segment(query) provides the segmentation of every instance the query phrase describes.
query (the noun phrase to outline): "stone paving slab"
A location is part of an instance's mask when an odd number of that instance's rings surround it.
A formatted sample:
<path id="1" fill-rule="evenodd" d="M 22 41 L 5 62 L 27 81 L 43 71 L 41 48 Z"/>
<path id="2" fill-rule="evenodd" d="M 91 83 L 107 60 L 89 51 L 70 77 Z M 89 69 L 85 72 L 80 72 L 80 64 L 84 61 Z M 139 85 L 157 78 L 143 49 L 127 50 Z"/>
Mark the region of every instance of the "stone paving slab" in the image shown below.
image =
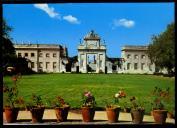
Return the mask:
<path id="1" fill-rule="evenodd" d="M 51 109 L 46 109 L 44 112 L 43 119 L 43 123 L 37 123 L 41 125 L 50 124 L 58 124 L 62 125 L 73 124 L 92 124 L 115 124 L 113 123 L 108 123 L 107 118 L 106 111 L 97 111 L 95 112 L 94 121 L 89 123 L 82 122 L 82 115 L 79 113 L 75 113 L 71 111 L 69 111 L 67 120 L 69 121 L 65 122 L 56 122 L 56 118 L 55 111 Z M 16 123 L 12 123 L 10 124 L 32 124 L 31 121 L 31 115 L 30 111 L 19 111 L 18 118 L 17 116 L 17 121 Z M 119 117 L 119 122 L 115 123 L 122 124 L 132 124 L 131 114 L 129 113 L 120 112 Z M 152 116 L 148 115 L 145 115 L 143 121 L 144 124 L 154 124 L 154 120 Z M 167 118 L 166 121 L 166 123 L 175 124 L 175 120 L 173 119 Z M 3 112 L 3 123 L 9 125 L 10 123 L 7 123 L 6 122 L 5 115 Z"/>
<path id="2" fill-rule="evenodd" d="M 4 125 L 135 125 L 134 123 L 130 122 L 119 122 L 121 121 L 114 123 L 110 123 L 107 121 L 101 121 L 97 120 L 92 122 L 85 122 L 74 120 L 69 120 L 66 122 L 61 122 L 49 121 L 47 120 L 41 123 L 33 123 L 29 121 L 26 122 L 22 121 L 24 122 L 9 123 L 4 123 Z M 158 125 L 158 124 L 146 122 L 144 122 L 140 125 Z M 174 124 L 168 123 L 164 124 L 165 125 L 170 126 L 174 126 Z"/>

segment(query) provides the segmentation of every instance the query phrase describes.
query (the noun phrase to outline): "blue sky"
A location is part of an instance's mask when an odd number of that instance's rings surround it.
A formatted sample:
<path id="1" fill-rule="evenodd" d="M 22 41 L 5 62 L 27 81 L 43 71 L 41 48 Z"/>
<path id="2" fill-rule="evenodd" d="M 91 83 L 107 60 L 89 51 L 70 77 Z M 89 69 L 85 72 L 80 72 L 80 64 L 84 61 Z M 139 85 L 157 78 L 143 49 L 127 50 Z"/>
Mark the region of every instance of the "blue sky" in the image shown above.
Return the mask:
<path id="1" fill-rule="evenodd" d="M 65 45 L 68 49 L 69 56 L 77 55 L 77 47 L 81 39 L 89 32 L 93 29 L 105 42 L 107 46 L 107 55 L 110 57 L 121 57 L 121 47 L 125 45 L 148 45 L 151 39 L 152 35 L 156 35 L 165 30 L 168 24 L 174 21 L 174 3 L 98 3 L 85 3 L 63 3 L 59 4 L 3 4 L 3 16 L 7 21 L 8 24 L 13 27 L 13 31 L 11 32 L 11 36 L 15 42 L 29 42 L 33 43 L 54 44 L 60 44 Z"/>

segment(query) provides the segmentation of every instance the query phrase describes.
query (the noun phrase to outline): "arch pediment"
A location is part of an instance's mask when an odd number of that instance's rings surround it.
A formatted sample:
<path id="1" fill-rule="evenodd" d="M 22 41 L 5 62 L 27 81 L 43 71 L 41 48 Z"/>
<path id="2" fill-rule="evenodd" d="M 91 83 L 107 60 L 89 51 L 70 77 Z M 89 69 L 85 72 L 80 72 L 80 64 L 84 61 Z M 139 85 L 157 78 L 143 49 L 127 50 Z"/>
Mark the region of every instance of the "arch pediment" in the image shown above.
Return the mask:
<path id="1" fill-rule="evenodd" d="M 99 36 L 98 37 L 98 33 L 97 35 L 93 30 L 87 34 L 84 38 L 84 40 L 78 47 L 78 49 L 102 49 L 106 50 L 106 46 L 101 43 L 101 40 Z"/>

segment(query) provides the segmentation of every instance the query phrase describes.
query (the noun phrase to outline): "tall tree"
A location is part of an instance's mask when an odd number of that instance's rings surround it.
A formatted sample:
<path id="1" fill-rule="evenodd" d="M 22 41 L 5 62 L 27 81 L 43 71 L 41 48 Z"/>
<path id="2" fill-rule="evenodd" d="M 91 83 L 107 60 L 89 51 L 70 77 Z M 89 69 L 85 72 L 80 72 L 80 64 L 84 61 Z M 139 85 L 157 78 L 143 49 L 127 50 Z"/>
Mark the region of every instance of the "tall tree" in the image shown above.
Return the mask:
<path id="1" fill-rule="evenodd" d="M 6 21 L 3 17 L 2 26 L 2 35 L 5 39 L 6 38 L 10 39 L 10 32 L 12 31 L 12 27 L 8 26 Z"/>
<path id="2" fill-rule="evenodd" d="M 9 27 L 5 19 L 3 19 L 2 26 L 2 42 L 0 42 L 0 47 L 2 48 L 1 52 L 2 50 L 2 66 L 0 68 L 4 74 L 8 74 L 8 71 L 7 73 L 6 68 L 10 66 L 15 67 L 15 69 L 16 69 L 14 73 L 15 73 L 19 72 L 23 74 L 27 74 L 32 73 L 32 70 L 28 68 L 28 63 L 26 59 L 27 58 L 17 58 L 16 54 L 15 53 L 15 49 L 11 40 L 12 40 L 10 36 L 10 31 L 11 33 L 12 29 L 10 26 Z"/>
<path id="3" fill-rule="evenodd" d="M 10 62 L 11 64 L 12 59 L 13 61 L 15 57 L 15 49 L 12 42 L 11 43 L 10 33 L 12 30 L 13 29 L 9 26 L 7 24 L 5 19 L 3 19 L 2 26 L 2 43 L 1 41 L 0 45 L 2 49 L 2 58 L 3 62 L 2 60 L 2 66 L 5 68 Z"/>
<path id="4" fill-rule="evenodd" d="M 167 69 L 168 73 L 169 74 L 173 73 L 175 68 L 175 32 L 174 23 L 172 23 L 168 25 L 165 31 L 158 35 L 152 37 L 152 40 L 148 48 L 148 54 L 152 62 L 155 63 L 156 67 L 160 68 L 161 69 Z"/>

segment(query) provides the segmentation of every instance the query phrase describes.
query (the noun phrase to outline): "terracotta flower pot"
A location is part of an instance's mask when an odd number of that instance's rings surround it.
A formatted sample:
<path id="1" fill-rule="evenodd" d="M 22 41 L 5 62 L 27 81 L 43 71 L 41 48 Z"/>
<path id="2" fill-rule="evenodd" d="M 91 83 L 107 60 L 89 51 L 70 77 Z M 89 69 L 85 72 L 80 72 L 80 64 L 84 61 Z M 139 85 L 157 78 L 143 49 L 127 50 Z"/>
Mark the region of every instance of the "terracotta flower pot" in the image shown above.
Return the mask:
<path id="1" fill-rule="evenodd" d="M 5 114 L 7 122 L 8 123 L 12 123 L 16 121 L 17 119 L 18 114 L 19 110 L 19 108 L 15 108 L 5 107 Z"/>
<path id="2" fill-rule="evenodd" d="M 34 108 L 31 108 L 30 110 L 32 117 L 32 121 L 33 123 L 42 122 L 42 119 L 45 108 L 43 107 L 38 107 Z"/>
<path id="3" fill-rule="evenodd" d="M 166 110 L 153 110 L 153 115 L 155 123 L 162 124 L 164 124 L 166 122 L 167 114 L 168 111 Z"/>
<path id="4" fill-rule="evenodd" d="M 131 112 L 132 122 L 136 124 L 139 124 L 143 122 L 144 112 L 144 110 L 131 110 Z"/>
<path id="5" fill-rule="evenodd" d="M 55 110 L 56 115 L 57 119 L 58 122 L 67 121 L 68 112 L 69 110 L 69 106 L 67 107 L 56 107 Z"/>
<path id="6" fill-rule="evenodd" d="M 94 116 L 95 112 L 95 109 L 90 107 L 82 107 L 82 113 L 83 121 L 85 122 L 89 122 L 93 121 Z"/>
<path id="7" fill-rule="evenodd" d="M 107 115 L 108 119 L 108 122 L 112 123 L 117 122 L 119 117 L 119 113 L 121 109 L 120 107 L 115 107 L 117 108 L 106 108 Z"/>

